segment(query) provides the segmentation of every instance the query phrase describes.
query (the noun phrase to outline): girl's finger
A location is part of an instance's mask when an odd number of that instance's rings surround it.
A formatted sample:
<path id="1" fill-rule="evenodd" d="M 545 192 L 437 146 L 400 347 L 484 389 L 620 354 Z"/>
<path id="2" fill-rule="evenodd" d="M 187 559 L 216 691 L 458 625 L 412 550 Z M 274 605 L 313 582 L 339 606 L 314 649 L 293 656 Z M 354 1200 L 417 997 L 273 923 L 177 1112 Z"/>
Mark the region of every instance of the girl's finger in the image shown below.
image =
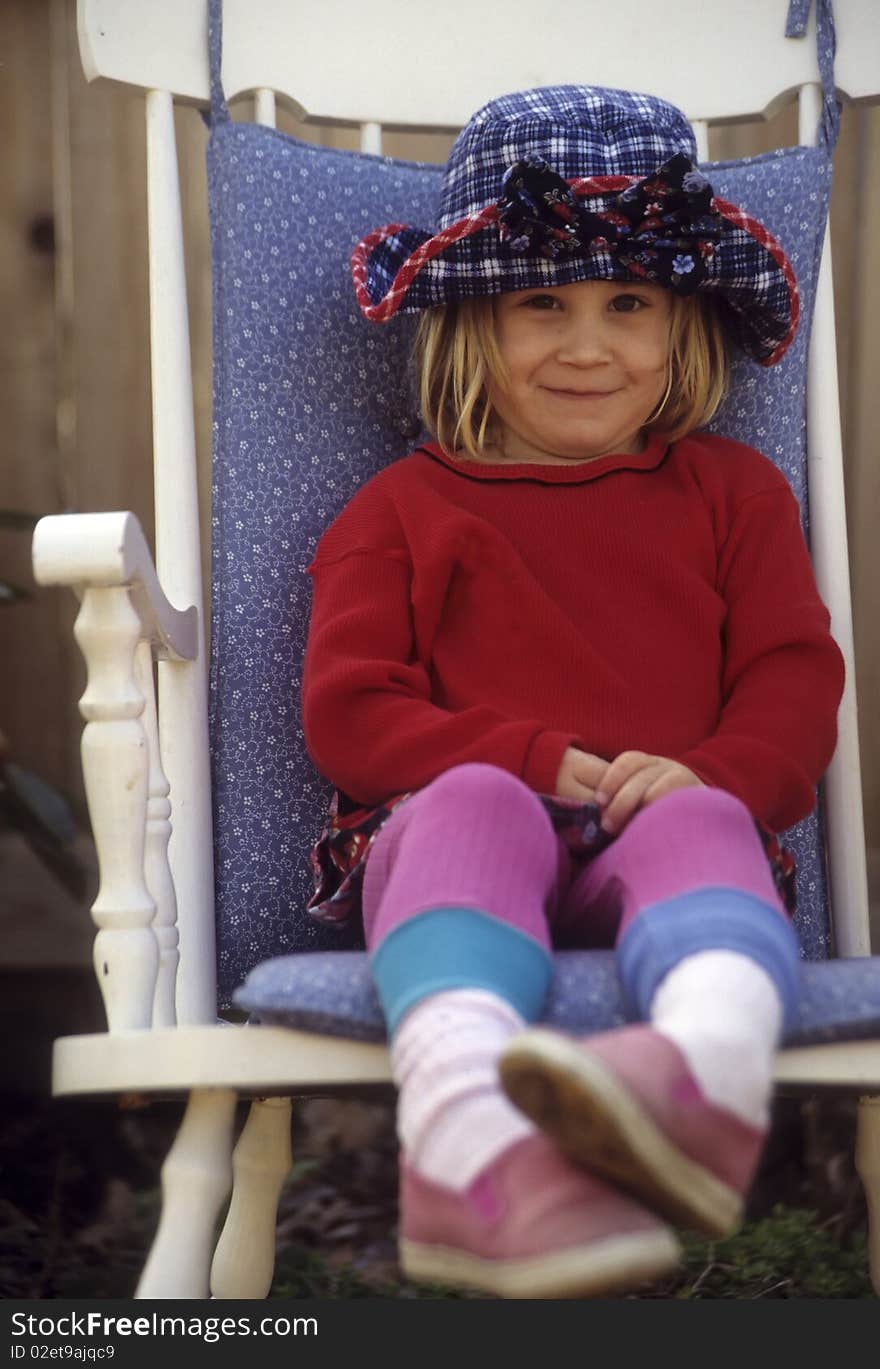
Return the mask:
<path id="1" fill-rule="evenodd" d="M 642 799 L 643 806 L 653 802 L 678 788 L 702 784 L 696 776 L 691 775 L 680 767 L 665 771 L 657 778 L 653 782 Z"/>
<path id="2" fill-rule="evenodd" d="M 657 778 L 656 765 L 649 765 L 636 773 L 622 786 L 613 800 L 607 806 L 602 816 L 601 827 L 608 833 L 619 832 L 631 818 L 641 805 L 645 794 Z"/>
<path id="3" fill-rule="evenodd" d="M 578 757 L 574 767 L 575 777 L 578 782 L 589 787 L 594 791 L 601 785 L 608 768 L 608 762 L 602 758 L 589 753 L 583 753 Z"/>
<path id="4" fill-rule="evenodd" d="M 645 753 L 632 751 L 622 753 L 611 762 L 597 787 L 600 803 L 612 803 L 622 786 L 647 765 L 655 763 L 656 758 Z"/>

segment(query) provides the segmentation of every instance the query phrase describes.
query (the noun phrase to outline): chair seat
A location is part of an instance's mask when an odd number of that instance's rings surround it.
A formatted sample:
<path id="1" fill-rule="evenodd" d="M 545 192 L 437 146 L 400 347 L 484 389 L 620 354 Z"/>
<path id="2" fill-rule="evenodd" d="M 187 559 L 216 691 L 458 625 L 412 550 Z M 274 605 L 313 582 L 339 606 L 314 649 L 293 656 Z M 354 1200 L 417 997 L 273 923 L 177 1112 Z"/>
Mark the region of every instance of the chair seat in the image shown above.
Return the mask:
<path id="1" fill-rule="evenodd" d="M 244 1096 L 257 1097 L 360 1091 L 367 1085 L 390 1085 L 389 1054 L 383 1045 L 358 1041 L 347 1041 L 270 1026 L 233 1025 L 220 1022 L 205 1025 L 97 1033 L 56 1039 L 53 1049 L 52 1092 L 56 1097 L 102 1093 L 174 1096 L 194 1090 L 232 1089 Z"/>
<path id="2" fill-rule="evenodd" d="M 255 967 L 234 995 L 235 1003 L 263 1023 L 367 1042 L 383 1042 L 386 1038 L 385 1026 L 365 952 L 337 951 L 276 957 Z M 789 1047 L 880 1037 L 880 956 L 802 963 L 803 984 L 797 1018 L 782 1044 Z M 572 951 L 556 952 L 554 973 L 544 1022 L 562 1029 L 578 1032 L 602 1031 L 629 1021 L 612 951 Z"/>
<path id="3" fill-rule="evenodd" d="M 276 957 L 257 966 L 235 995 L 237 1005 L 251 1013 L 252 1025 L 236 1026 L 226 1023 L 67 1037 L 55 1042 L 53 1061 L 53 1093 L 57 1095 L 103 1092 L 173 1094 L 195 1088 L 227 1088 L 254 1095 L 337 1091 L 355 1085 L 388 1085 L 391 1081 L 384 1023 L 365 952 L 334 951 Z M 880 956 L 803 963 L 803 984 L 796 1021 L 786 1036 L 777 1069 L 777 1081 L 790 1085 L 823 1083 L 875 1089 L 880 1086 Z M 612 951 L 558 951 L 545 1021 L 564 1030 L 587 1032 L 609 1029 L 628 1021 Z"/>

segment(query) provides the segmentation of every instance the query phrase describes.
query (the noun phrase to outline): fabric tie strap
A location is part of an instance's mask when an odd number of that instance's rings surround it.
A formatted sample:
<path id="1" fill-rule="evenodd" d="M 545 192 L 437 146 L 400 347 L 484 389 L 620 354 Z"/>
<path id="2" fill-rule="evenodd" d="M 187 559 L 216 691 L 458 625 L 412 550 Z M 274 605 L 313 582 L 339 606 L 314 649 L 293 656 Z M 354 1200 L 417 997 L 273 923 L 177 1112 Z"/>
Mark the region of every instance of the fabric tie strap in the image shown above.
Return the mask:
<path id="1" fill-rule="evenodd" d="M 818 64 L 823 93 L 823 105 L 817 140 L 829 149 L 833 149 L 839 136 L 842 106 L 836 95 L 834 72 L 834 62 L 836 51 L 836 32 L 831 0 L 816 0 L 816 35 Z M 804 38 L 813 0 L 790 0 L 785 32 L 787 38 Z"/>
<path id="2" fill-rule="evenodd" d="M 625 188 L 602 210 L 595 213 L 578 202 L 571 185 L 539 158 L 528 158 L 517 163 L 506 173 L 498 206 L 501 236 L 512 253 L 537 254 L 551 260 L 577 254 L 610 253 L 635 276 L 654 281 L 684 296 L 694 292 L 705 277 L 723 228 L 721 216 L 713 206 L 713 188 L 685 154 L 678 154 L 666 162 L 656 173 Z"/>
<path id="3" fill-rule="evenodd" d="M 208 9 L 208 47 L 211 103 L 209 111 L 204 111 L 202 117 L 209 128 L 220 123 L 230 122 L 230 115 L 222 84 L 222 0 L 209 0 Z"/>

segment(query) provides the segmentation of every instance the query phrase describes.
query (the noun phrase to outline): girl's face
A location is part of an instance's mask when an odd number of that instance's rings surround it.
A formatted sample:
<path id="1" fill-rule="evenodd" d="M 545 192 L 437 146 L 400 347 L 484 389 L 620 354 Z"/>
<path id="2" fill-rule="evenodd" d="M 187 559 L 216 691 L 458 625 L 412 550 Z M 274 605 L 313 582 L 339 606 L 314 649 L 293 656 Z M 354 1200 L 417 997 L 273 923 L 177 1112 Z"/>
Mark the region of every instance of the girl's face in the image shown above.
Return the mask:
<path id="1" fill-rule="evenodd" d="M 610 453 L 635 454 L 646 445 L 641 429 L 665 395 L 673 298 L 664 287 L 639 282 L 589 281 L 501 294 L 494 302 L 496 339 L 509 376 L 504 389 L 492 387 L 491 399 L 498 418 L 497 447 L 509 461 L 559 464 L 588 461 Z"/>

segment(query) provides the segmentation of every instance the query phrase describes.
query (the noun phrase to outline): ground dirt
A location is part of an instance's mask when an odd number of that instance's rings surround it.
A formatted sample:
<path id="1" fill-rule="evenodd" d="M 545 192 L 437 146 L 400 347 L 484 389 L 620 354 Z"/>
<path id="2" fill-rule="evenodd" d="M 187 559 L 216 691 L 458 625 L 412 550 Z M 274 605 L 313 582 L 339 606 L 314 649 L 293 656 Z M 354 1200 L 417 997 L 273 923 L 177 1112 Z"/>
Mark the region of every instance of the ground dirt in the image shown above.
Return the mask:
<path id="1" fill-rule="evenodd" d="M 0 1295 L 4 1298 L 131 1297 L 159 1217 L 158 1173 L 183 1111 L 179 1100 L 140 1107 L 135 1100 L 50 1101 L 6 1095 L 0 1124 Z M 278 1270 L 273 1296 L 418 1296 L 400 1280 L 396 1262 L 397 1149 L 390 1096 L 371 1103 L 328 1099 L 305 1100 L 295 1106 L 293 1172 L 282 1196 L 278 1226 Z M 865 1201 L 852 1159 L 856 1105 L 851 1099 L 778 1099 L 769 1144 L 749 1201 L 748 1218 L 756 1223 L 780 1205 L 814 1212 L 816 1225 L 844 1247 L 866 1222 Z M 645 1295 L 664 1296 L 663 1289 Z"/>

